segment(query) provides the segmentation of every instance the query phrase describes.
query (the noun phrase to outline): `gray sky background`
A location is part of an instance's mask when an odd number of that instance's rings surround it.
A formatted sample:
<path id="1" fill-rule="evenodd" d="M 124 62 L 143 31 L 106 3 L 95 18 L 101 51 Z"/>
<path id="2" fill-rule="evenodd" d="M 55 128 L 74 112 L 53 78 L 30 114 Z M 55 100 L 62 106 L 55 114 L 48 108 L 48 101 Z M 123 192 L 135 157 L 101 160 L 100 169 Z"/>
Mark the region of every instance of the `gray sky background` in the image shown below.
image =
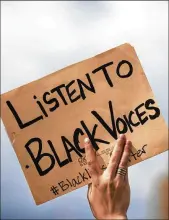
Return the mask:
<path id="1" fill-rule="evenodd" d="M 1 8 L 1 94 L 31 81 L 35 80 L 64 67 L 90 57 L 114 47 L 127 42 L 133 45 L 135 48 L 165 119 L 168 124 L 168 1 L 159 2 L 157 1 L 145 2 L 138 1 L 130 2 L 106 2 L 102 1 L 92 2 L 73 1 L 67 2 L 53 2 L 55 1 L 33 2 L 25 1 L 19 2 L 1 1 Z M 1 219 L 14 218 L 20 219 L 37 218 L 41 219 L 70 218 L 93 218 L 86 197 L 86 186 L 80 189 L 59 198 L 46 203 L 40 206 L 36 206 L 21 169 L 13 149 L 10 143 L 2 123 L 1 125 Z M 154 217 L 156 210 L 158 196 L 155 192 L 158 178 L 167 172 L 167 166 L 168 154 L 166 152 L 157 156 L 131 167 L 129 171 L 130 181 L 132 193 L 131 204 L 127 216 L 131 219 Z"/>

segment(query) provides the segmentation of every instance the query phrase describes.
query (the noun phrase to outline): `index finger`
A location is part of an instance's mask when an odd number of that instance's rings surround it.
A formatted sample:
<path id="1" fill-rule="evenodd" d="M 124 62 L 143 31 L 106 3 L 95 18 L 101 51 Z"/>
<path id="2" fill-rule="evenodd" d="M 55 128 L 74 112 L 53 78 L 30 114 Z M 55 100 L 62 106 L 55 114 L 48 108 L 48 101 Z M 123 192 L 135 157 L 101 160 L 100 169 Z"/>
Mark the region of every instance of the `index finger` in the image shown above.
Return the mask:
<path id="1" fill-rule="evenodd" d="M 94 150 L 92 145 L 89 139 L 90 138 L 85 138 L 84 143 L 85 147 L 85 151 L 87 163 L 88 169 L 89 167 L 89 172 L 92 178 L 98 176 L 100 172 L 99 164 L 98 163 L 96 154 L 95 150 Z"/>

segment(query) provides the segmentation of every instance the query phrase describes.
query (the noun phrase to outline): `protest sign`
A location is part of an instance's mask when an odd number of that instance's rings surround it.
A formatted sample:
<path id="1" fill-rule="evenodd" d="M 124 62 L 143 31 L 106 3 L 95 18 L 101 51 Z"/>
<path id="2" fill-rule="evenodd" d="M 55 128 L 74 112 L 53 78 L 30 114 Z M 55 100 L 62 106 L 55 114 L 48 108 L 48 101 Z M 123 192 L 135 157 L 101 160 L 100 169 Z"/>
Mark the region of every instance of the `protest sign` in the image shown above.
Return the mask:
<path id="1" fill-rule="evenodd" d="M 88 136 L 97 152 L 97 154 L 101 168 L 104 170 L 108 163 L 113 146 L 119 135 L 123 133 L 132 141 L 133 145 L 129 165 L 132 165 L 165 151 L 168 149 L 168 129 L 166 125 L 135 51 L 133 47 L 128 44 L 125 44 L 91 58 L 70 66 L 40 79 L 1 95 L 1 116 L 10 139 L 30 188 L 36 203 L 40 204 L 72 191 L 89 183 L 91 178 L 86 165 L 85 154 L 83 143 L 84 138 Z"/>

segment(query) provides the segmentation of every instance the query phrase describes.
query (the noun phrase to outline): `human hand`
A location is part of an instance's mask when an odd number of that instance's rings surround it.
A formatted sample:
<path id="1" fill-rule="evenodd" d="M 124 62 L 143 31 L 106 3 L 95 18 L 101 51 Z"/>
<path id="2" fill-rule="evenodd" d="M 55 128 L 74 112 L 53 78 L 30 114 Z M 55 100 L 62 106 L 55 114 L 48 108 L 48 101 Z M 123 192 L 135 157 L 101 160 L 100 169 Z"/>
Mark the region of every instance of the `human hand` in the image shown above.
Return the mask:
<path id="1" fill-rule="evenodd" d="M 130 188 L 128 178 L 127 166 L 129 158 L 131 146 L 131 142 L 126 139 L 125 135 L 121 135 L 117 141 L 113 150 L 111 156 L 109 163 L 105 171 L 102 171 L 99 165 L 97 158 L 96 153 L 90 142 L 88 138 L 85 139 L 85 146 L 86 158 L 89 171 L 92 181 L 91 185 L 89 183 L 88 193 L 87 197 L 93 214 L 96 219 L 127 219 L 127 212 L 130 202 Z M 122 170 L 118 169 L 122 167 Z"/>

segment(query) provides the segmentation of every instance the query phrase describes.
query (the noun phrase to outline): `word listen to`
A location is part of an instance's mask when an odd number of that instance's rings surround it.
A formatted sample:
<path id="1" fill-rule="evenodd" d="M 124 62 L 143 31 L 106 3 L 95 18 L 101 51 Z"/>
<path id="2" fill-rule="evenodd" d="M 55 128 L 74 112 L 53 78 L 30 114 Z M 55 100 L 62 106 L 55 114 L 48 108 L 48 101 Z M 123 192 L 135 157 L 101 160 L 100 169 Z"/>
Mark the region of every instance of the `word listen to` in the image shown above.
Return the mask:
<path id="1" fill-rule="evenodd" d="M 47 114 L 49 114 L 46 109 L 46 105 L 50 107 L 48 111 L 53 112 L 57 110 L 60 106 L 60 104 L 62 104 L 67 105 L 75 102 L 81 99 L 85 100 L 86 98 L 85 90 L 88 90 L 89 92 L 96 93 L 96 90 L 93 82 L 92 81 L 91 76 L 87 73 L 86 75 L 85 73 L 87 83 L 86 83 L 79 79 L 74 80 L 70 81 L 67 85 L 63 84 L 56 86 L 58 87 L 52 88 L 49 93 L 49 91 L 44 92 L 42 96 L 42 101 L 36 101 L 36 103 L 42 113 L 43 114 L 25 123 L 23 123 L 19 115 L 10 101 L 5 102 L 11 111 L 20 129 L 23 129 L 36 123 L 40 120 L 43 120 L 44 118 L 50 116 Z M 133 68 L 130 62 L 125 60 L 123 60 L 117 65 L 116 72 L 117 76 L 121 78 L 127 78 L 131 76 L 133 72 Z M 93 75 L 100 71 L 104 76 L 106 81 L 110 87 L 113 87 L 113 83 L 110 77 L 108 72 L 107 67 L 113 65 L 113 62 L 109 62 L 99 67 L 92 71 Z M 124 65 L 128 65 L 129 69 L 129 70 L 126 74 L 122 74 L 119 69 Z M 71 87 L 76 84 L 75 83 L 77 84 L 79 89 L 79 93 L 73 88 Z M 57 95 L 54 99 L 49 97 L 53 94 Z M 36 100 L 37 100 L 36 94 L 32 97 Z M 66 93 L 66 98 L 64 95 L 65 91 Z M 69 100 L 66 99 L 67 96 Z"/>
<path id="2" fill-rule="evenodd" d="M 92 144 L 96 151 L 100 150 L 99 149 L 98 143 L 109 144 L 111 143 L 107 141 L 96 137 L 96 131 L 98 126 L 102 126 L 111 136 L 113 139 L 117 140 L 118 134 L 123 134 L 127 132 L 133 132 L 135 127 L 143 125 L 149 120 L 153 120 L 160 116 L 160 109 L 154 106 L 155 102 L 153 99 L 149 99 L 139 105 L 133 110 L 132 110 L 127 114 L 117 118 L 115 118 L 114 114 L 112 101 L 108 101 L 108 108 L 110 115 L 110 119 L 111 125 L 107 124 L 102 116 L 95 110 L 90 112 L 92 116 L 99 122 L 93 125 L 93 129 L 90 131 L 87 125 L 82 119 L 79 123 L 79 127 L 74 130 L 73 135 L 73 143 L 64 136 L 61 136 L 61 140 L 65 151 L 67 156 L 66 158 L 59 158 L 59 157 L 56 151 L 57 147 L 53 144 L 51 140 L 47 140 L 47 144 L 51 152 L 52 153 L 42 152 L 43 144 L 41 139 L 37 137 L 32 138 L 24 145 L 31 158 L 40 176 L 43 176 L 47 174 L 54 168 L 57 163 L 60 168 L 72 162 L 72 152 L 74 152 L 78 157 L 82 157 L 85 152 L 85 149 L 79 146 L 79 136 L 82 135 L 87 134 Z M 57 92 L 57 93 L 65 105 L 68 105 L 68 102 L 63 95 L 61 88 L 66 90 L 68 97 L 71 103 L 76 101 L 81 98 L 84 100 L 86 98 L 85 89 L 93 93 L 96 93 L 96 90 L 89 74 L 86 74 L 86 79 L 88 80 L 88 84 L 84 83 L 82 80 L 78 79 L 76 81 L 79 87 L 79 93 L 73 100 L 72 96 L 75 95 L 76 91 L 75 89 L 71 90 L 70 87 L 75 83 L 75 79 L 66 85 L 62 84 L 43 94 L 43 103 L 39 101 L 36 102 L 40 108 L 43 114 L 32 120 L 28 122 L 23 123 L 14 107 L 10 101 L 6 102 L 16 121 L 20 129 L 23 129 L 41 120 L 45 117 L 48 117 L 48 113 L 43 104 L 53 105 L 49 110 L 51 112 L 55 111 L 60 105 L 57 98 L 47 99 L 52 93 Z M 118 63 L 116 70 L 116 75 L 121 78 L 126 78 L 130 77 L 133 73 L 133 66 L 129 61 L 123 60 Z M 113 87 L 113 83 L 111 79 L 107 70 L 107 67 L 112 65 L 113 61 L 103 65 L 92 71 L 93 75 L 94 74 L 100 71 L 104 74 L 104 78 L 110 87 Z M 51 164 L 47 167 L 42 169 L 40 165 L 40 161 L 45 160 L 47 157 Z M 120 72 L 120 68 L 124 65 L 128 65 L 129 70 L 126 74 Z M 33 144 L 38 144 L 38 151 L 37 155 L 34 155 L 33 150 Z M 34 96 L 35 100 L 38 97 Z M 149 112 L 151 109 L 151 114 Z"/>

